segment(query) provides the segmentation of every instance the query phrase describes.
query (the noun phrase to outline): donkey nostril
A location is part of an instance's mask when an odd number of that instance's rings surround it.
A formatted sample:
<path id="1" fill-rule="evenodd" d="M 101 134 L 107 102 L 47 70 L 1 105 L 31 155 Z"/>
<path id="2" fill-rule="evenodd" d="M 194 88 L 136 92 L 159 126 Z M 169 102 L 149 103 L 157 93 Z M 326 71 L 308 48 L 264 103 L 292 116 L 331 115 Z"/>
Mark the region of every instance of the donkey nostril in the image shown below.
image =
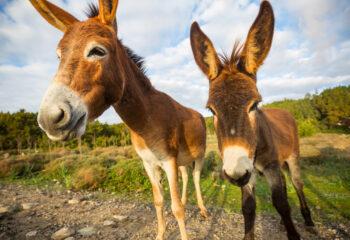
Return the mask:
<path id="1" fill-rule="evenodd" d="M 246 172 L 238 181 L 241 181 L 239 182 L 245 183 L 249 181 L 251 174 L 247 169 Z"/>
<path id="2" fill-rule="evenodd" d="M 60 128 L 64 127 L 70 120 L 70 114 L 69 109 L 66 108 L 66 106 L 56 106 L 56 108 L 52 108 L 52 110 L 49 116 L 50 122 L 52 125 L 52 127 L 57 129 Z"/>
<path id="3" fill-rule="evenodd" d="M 60 122 L 64 119 L 65 113 L 66 112 L 62 109 L 60 109 L 60 113 L 59 114 L 54 122 L 56 124 Z"/>
<path id="4" fill-rule="evenodd" d="M 246 172 L 244 176 L 242 177 L 243 179 L 249 177 L 250 173 L 247 169 Z"/>

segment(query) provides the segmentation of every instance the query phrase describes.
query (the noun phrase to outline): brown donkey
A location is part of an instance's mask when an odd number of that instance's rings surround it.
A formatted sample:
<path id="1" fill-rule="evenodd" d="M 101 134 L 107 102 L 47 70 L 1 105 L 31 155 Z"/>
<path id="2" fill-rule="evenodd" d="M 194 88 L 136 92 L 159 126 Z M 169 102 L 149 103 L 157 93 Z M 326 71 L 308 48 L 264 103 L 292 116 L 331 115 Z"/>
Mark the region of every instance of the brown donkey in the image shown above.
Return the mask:
<path id="1" fill-rule="evenodd" d="M 350 119 L 341 117 L 339 117 L 339 119 L 337 123 L 338 126 L 348 126 L 350 129 Z"/>
<path id="2" fill-rule="evenodd" d="M 281 216 L 286 228 L 289 239 L 300 239 L 299 235 L 293 224 L 287 198 L 285 180 L 280 168 L 282 166 L 289 170 L 300 201 L 301 211 L 307 226 L 313 226 L 309 210 L 302 190 L 303 184 L 300 176 L 299 153 L 299 146 L 296 123 L 291 114 L 284 110 L 271 108 L 261 109 L 256 108 L 261 100 L 256 84 L 256 72 L 269 52 L 272 42 L 274 27 L 274 17 L 272 8 L 269 2 L 262 1 L 259 13 L 249 32 L 242 50 L 236 43 L 231 57 L 224 57 L 220 60 L 210 40 L 200 29 L 198 24 L 194 22 L 191 28 L 191 45 L 196 62 L 201 70 L 205 73 L 210 82 L 209 98 L 206 106 L 214 113 L 214 124 L 223 161 L 223 174 L 233 184 L 241 187 L 242 193 L 242 205 L 245 222 L 245 239 L 254 239 L 254 226 L 256 203 L 254 193 L 254 169 L 265 175 L 272 192 L 272 198 L 273 204 Z"/>
<path id="3" fill-rule="evenodd" d="M 45 0 L 29 0 L 38 11 L 49 23 L 65 33 L 57 48 L 57 52 L 60 62 L 58 70 L 42 101 L 38 118 L 40 126 L 52 140 L 65 140 L 80 136 L 85 132 L 86 123 L 98 117 L 111 105 L 130 129 L 134 148 L 141 157 L 145 168 L 152 184 L 155 205 L 158 221 L 158 229 L 157 240 L 163 239 L 166 227 L 163 212 L 163 194 L 161 176 L 161 168 L 165 171 L 169 182 L 172 201 L 172 210 L 178 222 L 182 240 L 188 239 L 185 227 L 184 214 L 185 192 L 181 203 L 178 184 L 178 166 L 186 176 L 185 166 L 195 162 L 193 173 L 198 203 L 202 215 L 208 216 L 202 200 L 199 182 L 204 159 L 206 140 L 206 129 L 203 117 L 197 112 L 181 105 L 167 95 L 155 89 L 142 70 L 142 60 L 122 44 L 117 37 L 117 27 L 115 16 L 118 0 L 99 0 L 99 9 L 94 6 L 90 7 L 90 15 L 87 21 L 79 21 L 68 13 Z M 185 178 L 184 185 L 188 182 Z"/>

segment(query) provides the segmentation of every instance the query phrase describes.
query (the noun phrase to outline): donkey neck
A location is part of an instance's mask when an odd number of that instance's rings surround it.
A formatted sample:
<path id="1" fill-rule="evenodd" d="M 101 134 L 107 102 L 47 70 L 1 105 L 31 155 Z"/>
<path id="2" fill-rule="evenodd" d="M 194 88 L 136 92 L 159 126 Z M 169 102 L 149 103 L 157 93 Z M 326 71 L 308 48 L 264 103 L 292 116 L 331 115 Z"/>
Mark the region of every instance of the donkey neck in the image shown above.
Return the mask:
<path id="1" fill-rule="evenodd" d="M 258 123 L 257 136 L 258 140 L 256 149 L 256 153 L 255 160 L 256 158 L 255 167 L 260 171 L 262 171 L 270 162 L 274 160 L 278 160 L 278 153 L 275 145 L 272 131 L 270 123 L 268 119 L 263 110 L 259 109 L 257 111 L 257 115 L 256 120 Z"/>
<path id="2" fill-rule="evenodd" d="M 149 101 L 149 97 L 155 90 L 151 84 L 150 80 L 145 75 L 139 68 L 129 57 L 124 48 L 123 47 L 122 53 L 125 60 L 126 61 L 122 61 L 122 66 L 125 84 L 122 98 L 116 103 L 113 106 L 115 110 L 127 126 L 135 132 L 142 132 L 147 124 L 149 118 L 148 113 Z M 118 71 L 122 71 L 119 68 Z"/>

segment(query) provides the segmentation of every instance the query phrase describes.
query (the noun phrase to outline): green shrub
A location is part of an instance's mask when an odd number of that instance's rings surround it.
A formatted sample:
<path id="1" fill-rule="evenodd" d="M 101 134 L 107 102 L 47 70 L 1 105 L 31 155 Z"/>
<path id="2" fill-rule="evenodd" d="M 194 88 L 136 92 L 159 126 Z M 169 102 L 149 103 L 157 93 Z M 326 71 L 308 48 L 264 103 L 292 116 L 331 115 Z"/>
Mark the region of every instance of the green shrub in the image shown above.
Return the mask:
<path id="1" fill-rule="evenodd" d="M 105 147 L 107 146 L 107 142 L 105 137 L 104 136 L 100 136 L 98 137 L 97 137 L 95 145 L 95 147 Z"/>
<path id="2" fill-rule="evenodd" d="M 140 158 L 126 159 L 118 158 L 117 162 L 114 166 L 109 169 L 108 175 L 105 182 L 105 186 L 114 191 L 124 191 L 147 190 L 151 190 L 151 185 Z"/>
<path id="3" fill-rule="evenodd" d="M 84 189 L 93 190 L 99 188 L 104 181 L 107 175 L 107 169 L 102 167 L 98 165 L 93 165 L 95 166 L 84 167 L 86 168 L 79 169 L 77 173 L 73 175 L 73 179 L 72 186 L 77 189 Z"/>
<path id="4" fill-rule="evenodd" d="M 222 164 L 221 158 L 216 151 L 210 151 L 205 158 L 202 173 L 203 176 L 207 176 L 209 174 L 213 171 L 219 170 L 221 168 L 221 164 Z"/>
<path id="5" fill-rule="evenodd" d="M 309 119 L 304 120 L 302 121 L 298 121 L 298 134 L 300 137 L 311 136 L 317 133 L 319 130 L 317 126 L 317 121 L 309 118 Z"/>
<path id="6" fill-rule="evenodd" d="M 21 177 L 25 178 L 30 177 L 34 174 L 40 171 L 44 168 L 45 163 L 49 161 L 49 160 L 46 154 L 37 153 L 35 154 L 30 154 L 22 156 L 12 156 L 9 158 L 0 160 L 0 178 L 10 177 L 13 178 Z"/>

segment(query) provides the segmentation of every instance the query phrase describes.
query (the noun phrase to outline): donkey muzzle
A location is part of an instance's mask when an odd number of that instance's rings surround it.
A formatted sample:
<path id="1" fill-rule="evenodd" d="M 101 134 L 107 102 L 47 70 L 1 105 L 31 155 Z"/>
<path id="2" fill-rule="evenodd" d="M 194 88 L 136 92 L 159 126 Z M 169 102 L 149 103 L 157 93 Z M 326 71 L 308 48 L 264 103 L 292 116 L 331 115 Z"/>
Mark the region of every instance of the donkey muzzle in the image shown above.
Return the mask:
<path id="1" fill-rule="evenodd" d="M 85 105 L 77 94 L 62 84 L 58 83 L 55 83 L 50 86 L 45 95 L 40 108 L 38 119 L 39 126 L 45 131 L 51 140 L 68 140 L 76 137 L 80 137 L 85 131 L 87 116 L 87 109 Z"/>
<path id="2" fill-rule="evenodd" d="M 254 168 L 253 164 L 253 160 L 249 158 L 248 150 L 240 146 L 231 146 L 224 149 L 223 160 L 224 164 L 223 165 L 223 175 L 233 184 L 237 186 L 243 186 L 248 183 L 252 172 Z"/>

